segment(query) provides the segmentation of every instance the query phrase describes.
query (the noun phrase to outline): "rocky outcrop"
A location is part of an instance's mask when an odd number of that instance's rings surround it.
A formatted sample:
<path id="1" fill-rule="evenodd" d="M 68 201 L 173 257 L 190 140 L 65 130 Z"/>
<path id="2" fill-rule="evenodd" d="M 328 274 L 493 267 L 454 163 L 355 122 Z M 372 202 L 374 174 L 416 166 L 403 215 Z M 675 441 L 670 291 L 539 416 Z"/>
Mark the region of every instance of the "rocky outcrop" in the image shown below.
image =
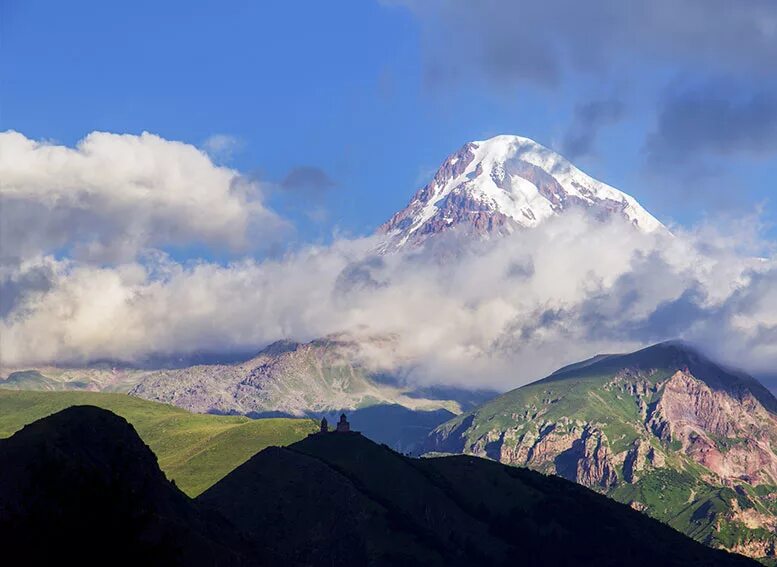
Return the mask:
<path id="1" fill-rule="evenodd" d="M 650 468 L 663 468 L 665 465 L 665 458 L 662 452 L 651 446 L 647 440 L 641 438 L 636 440 L 627 452 L 624 458 L 622 473 L 624 480 L 629 483 L 634 483 L 638 481 L 643 471 Z"/>
<path id="2" fill-rule="evenodd" d="M 707 543 L 757 557 L 774 557 L 777 523 L 777 469 L 777 400 L 750 377 L 724 369 L 681 344 L 668 343 L 626 355 L 604 355 L 567 367 L 542 380 L 510 392 L 459 419 L 459 429 L 449 432 L 459 437 L 461 450 L 563 477 L 611 495 L 638 509 L 668 522 Z"/>
<path id="3" fill-rule="evenodd" d="M 740 542 L 729 548 L 726 548 L 728 551 L 749 557 L 760 558 L 771 558 L 775 557 L 775 551 L 777 544 L 774 539 L 746 539 L 744 542 Z"/>
<path id="4" fill-rule="evenodd" d="M 638 475 L 645 467 L 647 460 L 647 456 L 648 450 L 645 442 L 641 439 L 637 439 L 629 450 L 625 458 L 623 468 L 623 477 L 627 482 L 632 483 L 638 480 Z"/>
<path id="5" fill-rule="evenodd" d="M 582 453 L 577 462 L 576 476 L 574 480 L 586 486 L 607 489 L 617 484 L 617 476 L 612 458 L 612 454 L 607 443 L 606 436 L 600 432 L 591 433 L 589 430 L 582 440 Z"/>
<path id="6" fill-rule="evenodd" d="M 666 383 L 651 420 L 651 427 L 662 439 L 679 442 L 684 453 L 722 478 L 744 480 L 752 484 L 777 484 L 777 457 L 771 447 L 777 438 L 777 421 L 750 392 L 740 389 L 713 389 L 686 370 L 676 372 Z"/>
<path id="7" fill-rule="evenodd" d="M 546 423 L 541 425 L 537 431 L 528 431 L 520 434 L 515 430 L 508 430 L 504 432 L 493 430 L 487 433 L 470 445 L 467 452 L 473 454 L 494 459 L 506 464 L 529 467 L 566 478 L 592 488 L 607 489 L 615 485 L 618 479 L 616 460 L 609 447 L 606 435 L 600 430 L 588 424 L 576 424 L 563 419 L 560 423 Z"/>

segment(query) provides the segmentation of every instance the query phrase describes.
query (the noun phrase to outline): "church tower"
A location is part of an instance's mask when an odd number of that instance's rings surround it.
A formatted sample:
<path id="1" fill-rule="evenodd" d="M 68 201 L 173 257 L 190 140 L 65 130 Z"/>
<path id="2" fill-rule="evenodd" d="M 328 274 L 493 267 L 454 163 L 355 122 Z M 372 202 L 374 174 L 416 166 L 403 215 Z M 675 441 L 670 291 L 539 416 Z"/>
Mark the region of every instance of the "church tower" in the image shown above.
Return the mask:
<path id="1" fill-rule="evenodd" d="M 336 430 L 338 432 L 350 432 L 350 425 L 346 418 L 345 413 L 341 414 L 339 422 L 337 423 Z"/>

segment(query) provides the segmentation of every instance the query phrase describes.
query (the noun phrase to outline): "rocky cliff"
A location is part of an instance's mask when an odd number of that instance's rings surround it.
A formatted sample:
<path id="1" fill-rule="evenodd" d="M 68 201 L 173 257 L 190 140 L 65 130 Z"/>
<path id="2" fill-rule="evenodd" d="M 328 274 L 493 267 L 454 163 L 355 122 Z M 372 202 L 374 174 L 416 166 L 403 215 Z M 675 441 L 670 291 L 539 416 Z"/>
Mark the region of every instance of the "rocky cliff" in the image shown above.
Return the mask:
<path id="1" fill-rule="evenodd" d="M 705 543 L 762 557 L 774 557 L 777 504 L 773 491 L 777 482 L 777 400 L 752 378 L 724 369 L 682 344 L 666 343 L 629 355 L 600 357 L 593 362 L 574 365 L 537 382 L 508 393 L 437 428 L 428 438 L 428 450 L 473 454 L 562 476 L 607 494 L 668 523 Z"/>

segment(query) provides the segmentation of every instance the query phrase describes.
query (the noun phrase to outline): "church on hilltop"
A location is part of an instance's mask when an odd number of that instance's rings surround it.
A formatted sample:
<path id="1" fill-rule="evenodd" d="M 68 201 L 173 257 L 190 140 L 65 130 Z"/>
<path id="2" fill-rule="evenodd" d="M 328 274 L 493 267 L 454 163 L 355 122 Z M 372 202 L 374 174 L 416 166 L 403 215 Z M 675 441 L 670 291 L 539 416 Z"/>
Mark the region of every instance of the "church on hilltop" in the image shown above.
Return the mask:
<path id="1" fill-rule="evenodd" d="M 340 418 L 335 428 L 334 433 L 359 433 L 354 431 L 351 431 L 349 422 L 347 420 L 345 413 L 342 413 Z M 323 417 L 320 423 L 320 429 L 319 434 L 330 433 L 328 421 L 327 421 L 326 417 Z"/>

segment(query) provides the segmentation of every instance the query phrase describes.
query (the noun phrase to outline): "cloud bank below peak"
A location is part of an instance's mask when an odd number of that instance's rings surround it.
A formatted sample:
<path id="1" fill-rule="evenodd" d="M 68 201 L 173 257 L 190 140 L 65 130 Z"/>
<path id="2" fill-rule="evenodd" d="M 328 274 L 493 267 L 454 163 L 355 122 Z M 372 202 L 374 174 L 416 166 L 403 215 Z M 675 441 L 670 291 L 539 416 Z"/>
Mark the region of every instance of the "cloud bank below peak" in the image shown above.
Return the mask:
<path id="1" fill-rule="evenodd" d="M 263 204 L 260 193 L 244 186 L 240 172 L 217 166 L 192 146 L 152 136 L 90 135 L 75 148 L 42 144 L 8 132 L 0 140 L 18 159 L 0 158 L 3 214 L 9 202 L 28 215 L 26 225 L 10 218 L 14 246 L 4 242 L 0 266 L 0 366 L 9 367 L 109 359 L 138 362 L 162 355 L 251 351 L 278 339 L 307 340 L 341 332 L 366 342 L 365 360 L 379 369 L 401 371 L 417 383 L 509 388 L 542 376 L 563 365 L 602 352 L 628 351 L 664 339 L 682 338 L 700 343 L 726 362 L 762 373 L 777 368 L 777 261 L 772 243 L 760 237 L 757 221 L 743 222 L 724 233 L 713 225 L 644 234 L 616 215 L 604 223 L 575 210 L 504 238 L 479 241 L 451 229 L 427 246 L 379 256 L 379 238 L 335 238 L 330 245 L 305 245 L 280 257 L 259 260 L 247 253 L 229 262 L 177 261 L 163 250 L 167 245 L 201 242 L 239 251 L 256 233 L 271 240 L 283 221 Z"/>

